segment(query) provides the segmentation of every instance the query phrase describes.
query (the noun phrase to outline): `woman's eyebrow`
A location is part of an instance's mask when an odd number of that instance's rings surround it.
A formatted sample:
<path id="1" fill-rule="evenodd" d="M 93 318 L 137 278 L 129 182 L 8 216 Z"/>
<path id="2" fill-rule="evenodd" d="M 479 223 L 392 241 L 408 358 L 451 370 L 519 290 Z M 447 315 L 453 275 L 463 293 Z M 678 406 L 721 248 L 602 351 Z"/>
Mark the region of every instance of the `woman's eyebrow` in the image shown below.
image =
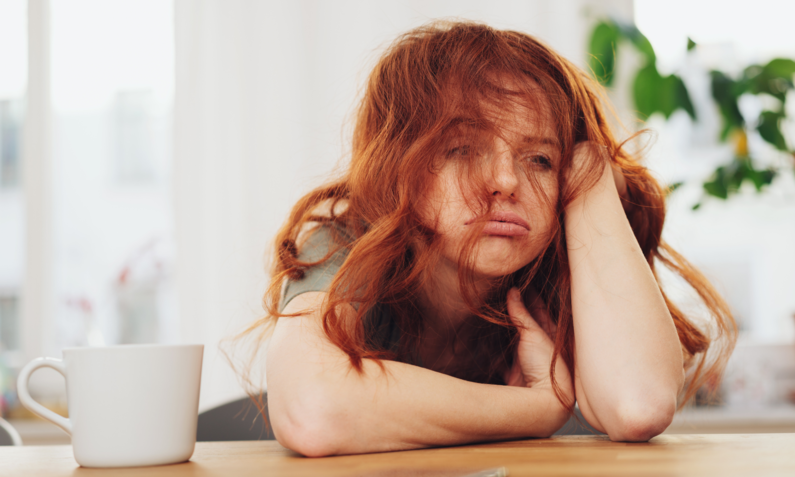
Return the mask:
<path id="1" fill-rule="evenodd" d="M 554 146 L 559 148 L 559 143 L 558 138 L 550 137 L 527 136 L 523 138 L 523 143 L 534 144 L 542 144 Z"/>

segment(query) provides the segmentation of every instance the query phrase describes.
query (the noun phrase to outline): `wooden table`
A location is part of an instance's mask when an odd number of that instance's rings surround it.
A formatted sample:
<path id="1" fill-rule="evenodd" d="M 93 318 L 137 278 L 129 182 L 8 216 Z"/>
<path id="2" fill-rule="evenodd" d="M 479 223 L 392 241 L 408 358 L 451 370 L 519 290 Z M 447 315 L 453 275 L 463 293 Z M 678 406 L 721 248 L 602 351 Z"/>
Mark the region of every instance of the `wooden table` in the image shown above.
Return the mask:
<path id="1" fill-rule="evenodd" d="M 301 457 L 287 450 L 274 441 L 242 442 L 198 442 L 191 462 L 164 466 L 120 469 L 91 469 L 79 467 L 74 460 L 70 446 L 38 446 L 0 447 L 0 476 L 59 476 L 86 477 L 103 475 L 156 477 L 161 476 L 252 476 L 263 477 L 280 476 L 441 477 L 463 476 L 480 470 L 504 466 L 511 477 L 544 475 L 563 476 L 760 476 L 795 476 L 795 434 L 728 434 L 724 435 L 661 435 L 646 443 L 613 443 L 601 437 L 591 436 L 562 437 L 377 454 L 308 459 Z"/>

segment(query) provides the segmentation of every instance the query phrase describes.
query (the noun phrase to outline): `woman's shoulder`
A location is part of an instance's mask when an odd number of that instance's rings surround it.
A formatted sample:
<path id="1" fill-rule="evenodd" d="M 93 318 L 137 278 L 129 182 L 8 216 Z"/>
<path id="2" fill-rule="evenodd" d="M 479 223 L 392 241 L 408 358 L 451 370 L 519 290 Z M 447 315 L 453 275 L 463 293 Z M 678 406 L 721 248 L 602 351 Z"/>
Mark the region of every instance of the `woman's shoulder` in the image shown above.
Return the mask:
<path id="1" fill-rule="evenodd" d="M 304 262 L 319 262 L 332 252 L 331 259 L 346 258 L 349 252 L 351 244 L 356 238 L 354 233 L 349 226 L 339 222 L 330 221 L 315 224 L 300 234 L 298 242 L 298 259 Z"/>
<path id="2" fill-rule="evenodd" d="M 350 251 L 350 247 L 355 238 L 354 234 L 351 229 L 343 224 L 329 221 L 317 224 L 303 232 L 299 238 L 297 259 L 308 264 L 302 270 L 302 277 L 288 279 L 283 286 L 279 309 L 283 310 L 291 300 L 302 293 L 311 292 L 327 292 L 333 279 L 346 259 Z"/>

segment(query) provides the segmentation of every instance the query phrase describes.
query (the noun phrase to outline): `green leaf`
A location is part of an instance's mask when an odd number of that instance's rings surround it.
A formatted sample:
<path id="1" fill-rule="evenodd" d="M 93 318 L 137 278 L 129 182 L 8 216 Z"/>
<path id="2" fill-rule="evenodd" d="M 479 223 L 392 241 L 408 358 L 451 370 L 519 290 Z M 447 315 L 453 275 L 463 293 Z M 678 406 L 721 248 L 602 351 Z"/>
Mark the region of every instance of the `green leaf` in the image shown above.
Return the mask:
<path id="1" fill-rule="evenodd" d="M 648 39 L 640 31 L 634 24 L 617 23 L 621 34 L 631 42 L 641 54 L 645 55 L 648 64 L 656 64 L 656 55 L 652 46 Z"/>
<path id="2" fill-rule="evenodd" d="M 795 61 L 790 59 L 777 58 L 777 59 L 772 60 L 766 65 L 764 67 L 765 72 L 772 76 L 788 79 L 792 80 L 793 75 L 795 75 Z"/>
<path id="3" fill-rule="evenodd" d="M 675 109 L 681 108 L 687 112 L 693 121 L 697 120 L 695 111 L 687 89 L 683 81 L 680 77 L 673 75 L 669 76 L 675 80 L 673 84 L 674 89 L 673 93 L 675 102 Z"/>
<path id="4" fill-rule="evenodd" d="M 777 174 L 775 170 L 771 169 L 759 170 L 752 170 L 745 176 L 752 181 L 757 191 L 760 192 L 764 186 L 771 184 L 773 180 Z"/>
<path id="5" fill-rule="evenodd" d="M 750 160 L 742 160 L 738 169 L 738 177 L 740 185 L 745 180 L 750 181 L 756 187 L 757 192 L 761 191 L 763 187 L 770 184 L 776 175 L 776 171 L 772 169 L 756 170 Z"/>
<path id="6" fill-rule="evenodd" d="M 729 177 L 726 171 L 726 166 L 721 166 L 716 169 L 710 180 L 703 183 L 703 187 L 706 193 L 715 197 L 722 199 L 727 199 L 729 192 Z"/>
<path id="7" fill-rule="evenodd" d="M 750 181 L 754 186 L 758 192 L 762 190 L 764 186 L 769 185 L 778 173 L 773 169 L 758 170 L 754 168 L 752 162 L 747 158 L 735 158 L 731 163 L 717 168 L 712 175 L 709 180 L 703 183 L 703 188 L 708 194 L 721 199 L 726 199 L 731 195 L 738 192 L 743 182 Z"/>
<path id="8" fill-rule="evenodd" d="M 727 199 L 729 195 L 738 192 L 745 176 L 744 164 L 748 162 L 747 160 L 740 160 L 736 158 L 727 165 L 716 168 L 710 180 L 702 184 L 704 189 L 708 194 L 721 199 Z"/>
<path id="9" fill-rule="evenodd" d="M 752 65 L 746 68 L 743 75 L 744 80 L 748 85 L 748 91 L 757 94 L 764 93 L 772 95 L 781 101 L 785 103 L 787 91 L 793 89 L 793 74 L 795 74 L 795 61 L 787 59 L 778 58 L 771 61 L 764 66 L 756 65 Z"/>
<path id="10" fill-rule="evenodd" d="M 757 129 L 763 139 L 775 147 L 779 150 L 787 152 L 788 150 L 786 142 L 780 128 L 781 120 L 786 116 L 784 112 L 763 111 L 760 116 L 760 121 L 757 127 Z"/>
<path id="11" fill-rule="evenodd" d="M 689 36 L 687 39 L 687 51 L 690 51 L 694 49 L 697 45 Z"/>
<path id="12" fill-rule="evenodd" d="M 637 73 L 633 87 L 633 92 L 636 109 L 644 119 L 659 111 L 668 119 L 678 109 L 683 109 L 695 120 L 695 112 L 686 87 L 681 78 L 675 75 L 661 77 L 654 64 L 649 64 Z"/>
<path id="13" fill-rule="evenodd" d="M 616 51 L 619 39 L 619 29 L 611 22 L 600 22 L 596 27 L 592 33 L 589 47 L 590 58 L 589 59 L 589 66 L 595 77 L 600 83 L 606 86 L 610 86 L 613 80 L 614 74 L 616 55 Z"/>
<path id="14" fill-rule="evenodd" d="M 665 189 L 665 193 L 666 197 L 668 196 L 681 187 L 684 183 L 685 182 L 680 181 L 669 184 Z"/>
<path id="15" fill-rule="evenodd" d="M 746 90 L 746 85 L 735 81 L 720 71 L 711 71 L 711 82 L 712 96 L 718 104 L 723 121 L 723 128 L 721 134 L 721 140 L 725 141 L 731 131 L 737 128 L 743 129 L 745 122 L 738 106 L 738 97 Z"/>
<path id="16" fill-rule="evenodd" d="M 676 79 L 671 76 L 663 77 L 660 83 L 660 88 L 657 92 L 658 98 L 659 111 L 662 112 L 666 119 L 668 119 L 676 108 L 676 91 L 677 85 Z"/>
<path id="17" fill-rule="evenodd" d="M 633 94 L 636 109 L 641 117 L 645 119 L 651 116 L 654 112 L 661 111 L 665 100 L 662 96 L 662 91 L 664 87 L 664 81 L 658 72 L 654 64 L 650 64 L 638 71 L 633 86 Z"/>

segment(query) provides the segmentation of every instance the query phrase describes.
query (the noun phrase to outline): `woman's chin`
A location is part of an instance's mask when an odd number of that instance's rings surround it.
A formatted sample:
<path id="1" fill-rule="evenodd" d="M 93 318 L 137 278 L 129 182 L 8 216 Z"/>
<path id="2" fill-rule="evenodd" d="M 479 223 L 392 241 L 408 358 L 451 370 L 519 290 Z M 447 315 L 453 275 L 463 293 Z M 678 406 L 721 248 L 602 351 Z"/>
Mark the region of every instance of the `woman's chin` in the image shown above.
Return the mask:
<path id="1" fill-rule="evenodd" d="M 518 241 L 515 237 L 489 236 L 486 240 L 482 240 L 477 251 L 477 256 L 475 264 L 475 271 L 480 275 L 493 278 L 509 275 L 515 272 L 532 261 L 539 254 L 535 253 L 530 253 L 530 249 L 524 241 Z"/>

